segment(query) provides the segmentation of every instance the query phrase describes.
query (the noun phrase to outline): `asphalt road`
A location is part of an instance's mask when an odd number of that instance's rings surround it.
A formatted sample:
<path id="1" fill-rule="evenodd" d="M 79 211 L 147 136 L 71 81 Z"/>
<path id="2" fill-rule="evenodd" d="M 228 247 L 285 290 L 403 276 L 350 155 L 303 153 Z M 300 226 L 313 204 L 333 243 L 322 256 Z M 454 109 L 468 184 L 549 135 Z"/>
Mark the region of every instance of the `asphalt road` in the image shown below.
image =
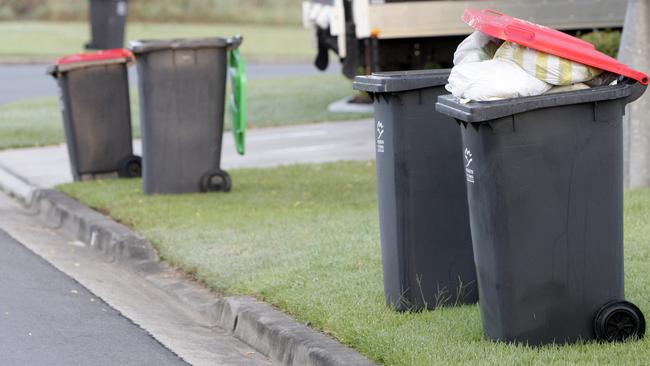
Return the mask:
<path id="1" fill-rule="evenodd" d="M 22 65 L 7 65 L 0 65 L 0 104 L 4 104 L 18 101 L 24 99 L 57 95 L 57 88 L 55 80 L 46 74 L 47 65 L 40 64 Z M 314 75 L 322 73 L 309 63 L 272 63 L 260 64 L 254 63 L 248 65 L 248 75 L 249 79 L 258 79 L 278 77 Z M 326 73 L 340 73 L 340 65 L 333 61 Z M 137 82 L 137 74 L 134 67 L 130 67 L 130 73 L 131 85 L 135 86 Z"/>
<path id="2" fill-rule="evenodd" d="M 164 347 L 144 331 L 69 277 L 56 269 L 12 238 L 0 229 L 0 364 L 6 365 L 187 365 L 180 358 Z"/>

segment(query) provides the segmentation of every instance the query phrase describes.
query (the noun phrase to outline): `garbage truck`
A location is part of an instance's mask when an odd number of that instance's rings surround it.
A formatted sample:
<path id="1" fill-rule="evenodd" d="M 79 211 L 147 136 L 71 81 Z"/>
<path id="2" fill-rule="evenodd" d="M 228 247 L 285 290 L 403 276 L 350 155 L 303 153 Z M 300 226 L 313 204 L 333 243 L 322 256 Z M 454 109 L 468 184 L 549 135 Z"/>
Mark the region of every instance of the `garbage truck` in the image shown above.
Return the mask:
<path id="1" fill-rule="evenodd" d="M 330 50 L 341 60 L 343 74 L 351 79 L 358 74 L 368 74 L 372 72 L 451 67 L 454 49 L 468 33 L 468 28 L 459 17 L 465 8 L 489 7 L 522 19 L 565 31 L 572 34 L 603 28 L 622 29 L 627 0 L 591 0 L 567 1 L 563 0 L 473 1 L 406 0 L 304 0 L 303 5 L 303 24 L 314 31 L 317 47 L 315 64 L 317 68 L 324 69 L 328 67 Z"/>

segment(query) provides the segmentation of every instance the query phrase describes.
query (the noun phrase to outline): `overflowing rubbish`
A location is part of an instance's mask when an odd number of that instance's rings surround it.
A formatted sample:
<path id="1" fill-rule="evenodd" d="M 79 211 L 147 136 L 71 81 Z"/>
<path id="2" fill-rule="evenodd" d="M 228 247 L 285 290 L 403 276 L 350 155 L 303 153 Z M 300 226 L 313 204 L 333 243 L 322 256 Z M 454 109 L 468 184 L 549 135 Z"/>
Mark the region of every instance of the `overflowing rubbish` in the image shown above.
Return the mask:
<path id="1" fill-rule="evenodd" d="M 530 75 L 514 62 L 504 59 L 493 59 L 488 61 L 466 63 L 456 66 L 452 69 L 446 89 L 458 98 L 469 101 L 485 101 L 530 96 L 543 94 L 551 89 L 551 85 Z"/>
<path id="2" fill-rule="evenodd" d="M 574 91 L 592 87 L 615 84 L 620 75 L 647 85 L 648 77 L 644 73 L 632 69 L 613 58 L 597 51 L 594 45 L 560 31 L 508 16 L 492 10 L 478 10 L 468 9 L 462 19 L 476 30 L 458 46 L 454 56 L 454 67 L 451 72 L 446 89 L 462 101 L 485 101 L 538 95 L 550 92 Z"/>
<path id="3" fill-rule="evenodd" d="M 495 38 L 476 30 L 459 45 L 454 55 L 454 67 L 451 72 L 446 89 L 458 98 L 468 101 L 485 101 L 539 95 L 549 92 L 560 92 L 586 89 L 594 86 L 607 85 L 616 80 L 616 74 L 606 73 L 606 77 L 598 78 L 604 72 L 602 70 L 514 43 Z"/>

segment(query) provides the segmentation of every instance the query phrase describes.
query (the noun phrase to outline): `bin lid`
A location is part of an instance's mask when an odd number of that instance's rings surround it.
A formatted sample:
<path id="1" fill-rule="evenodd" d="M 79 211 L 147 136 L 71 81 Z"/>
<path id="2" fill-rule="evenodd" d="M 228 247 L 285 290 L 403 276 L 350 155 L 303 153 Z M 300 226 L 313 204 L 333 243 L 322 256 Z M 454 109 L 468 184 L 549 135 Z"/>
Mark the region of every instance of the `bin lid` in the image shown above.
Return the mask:
<path id="1" fill-rule="evenodd" d="M 436 111 L 461 121 L 472 123 L 479 123 L 530 111 L 576 104 L 591 103 L 612 100 L 621 100 L 623 105 L 630 103 L 639 98 L 648 87 L 630 79 L 625 79 L 616 85 L 608 86 L 601 86 L 578 91 L 545 94 L 534 96 L 506 99 L 487 102 L 474 102 L 464 103 L 452 95 L 445 95 L 439 96 L 435 107 Z"/>
<path id="2" fill-rule="evenodd" d="M 76 69 L 78 69 L 92 66 L 121 63 L 131 63 L 135 60 L 133 53 L 125 49 L 115 49 L 111 50 L 105 50 L 93 52 L 89 52 L 66 56 L 59 58 L 55 64 L 48 67 L 47 69 L 47 73 L 56 77 L 61 73 Z"/>
<path id="3" fill-rule="evenodd" d="M 474 28 L 493 37 L 512 42 L 537 50 L 590 66 L 628 77 L 647 85 L 649 80 L 648 75 L 640 71 L 631 68 L 615 59 L 596 50 L 594 45 L 557 30 L 509 16 L 490 9 L 466 9 L 462 17 L 463 21 Z"/>
<path id="4" fill-rule="evenodd" d="M 89 52 L 65 56 L 58 59 L 56 63 L 58 65 L 66 65 L 80 63 L 100 63 L 103 61 L 113 61 L 117 60 L 132 61 L 134 57 L 132 52 L 126 49 L 114 49 L 110 50 L 105 50 L 93 52 Z"/>
<path id="5" fill-rule="evenodd" d="M 450 69 L 438 69 L 434 70 L 420 70 L 372 73 L 371 75 L 363 76 L 357 76 L 353 83 L 353 88 L 357 90 L 374 93 L 399 92 L 440 86 L 444 86 L 447 82 L 450 71 Z"/>
<path id="6" fill-rule="evenodd" d="M 240 46 L 243 40 L 241 36 L 237 35 L 229 38 L 214 37 L 210 38 L 178 39 L 160 40 L 156 39 L 148 40 L 137 40 L 129 43 L 128 48 L 136 54 L 143 54 L 157 51 L 173 49 L 186 49 L 209 48 L 236 48 Z"/>

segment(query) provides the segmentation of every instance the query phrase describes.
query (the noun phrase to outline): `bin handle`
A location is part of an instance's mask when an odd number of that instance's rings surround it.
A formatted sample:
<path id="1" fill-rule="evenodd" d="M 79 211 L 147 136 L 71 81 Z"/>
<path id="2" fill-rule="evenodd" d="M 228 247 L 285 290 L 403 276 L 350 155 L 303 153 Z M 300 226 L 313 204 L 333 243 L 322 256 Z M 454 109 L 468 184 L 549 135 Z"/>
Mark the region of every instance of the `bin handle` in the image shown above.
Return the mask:
<path id="1" fill-rule="evenodd" d="M 485 14 L 500 17 L 504 15 L 504 14 L 495 10 L 489 9 L 484 9 L 482 12 Z"/>
<path id="2" fill-rule="evenodd" d="M 628 88 L 632 88 L 631 93 L 624 100 L 624 105 L 626 105 L 633 102 L 642 96 L 646 90 L 647 86 L 648 85 L 644 85 L 637 81 L 629 78 L 624 78 L 621 82 L 625 84 Z"/>
<path id="3" fill-rule="evenodd" d="M 247 88 L 246 63 L 238 48 L 230 49 L 228 69 L 231 83 L 231 94 L 228 99 L 228 108 L 232 123 L 232 127 L 237 151 L 240 155 L 245 155 L 245 145 L 247 125 Z M 241 43 L 241 38 L 237 46 Z"/>
<path id="4" fill-rule="evenodd" d="M 238 34 L 234 36 L 227 39 L 227 47 L 232 50 L 239 48 L 242 42 L 243 42 L 243 37 L 240 35 Z"/>

